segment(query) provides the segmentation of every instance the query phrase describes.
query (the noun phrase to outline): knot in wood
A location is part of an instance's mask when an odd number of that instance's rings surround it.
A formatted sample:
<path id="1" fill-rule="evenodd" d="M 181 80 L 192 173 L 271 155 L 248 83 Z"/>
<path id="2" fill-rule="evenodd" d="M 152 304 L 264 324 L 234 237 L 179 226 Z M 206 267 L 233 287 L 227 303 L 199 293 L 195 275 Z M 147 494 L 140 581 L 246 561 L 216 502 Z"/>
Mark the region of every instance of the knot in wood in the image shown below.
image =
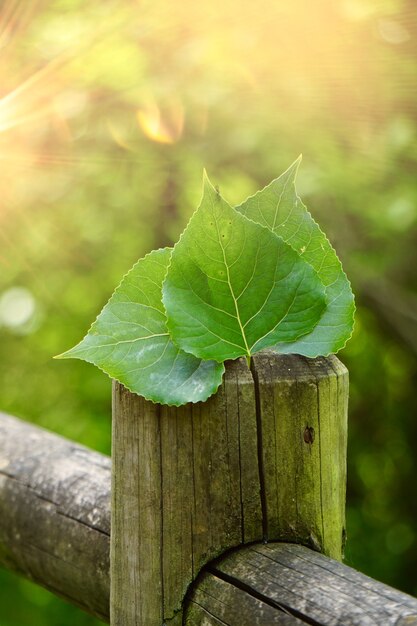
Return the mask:
<path id="1" fill-rule="evenodd" d="M 306 426 L 305 428 L 303 438 L 304 436 L 304 442 L 308 444 L 312 444 L 314 442 L 315 434 L 314 428 L 310 426 Z"/>

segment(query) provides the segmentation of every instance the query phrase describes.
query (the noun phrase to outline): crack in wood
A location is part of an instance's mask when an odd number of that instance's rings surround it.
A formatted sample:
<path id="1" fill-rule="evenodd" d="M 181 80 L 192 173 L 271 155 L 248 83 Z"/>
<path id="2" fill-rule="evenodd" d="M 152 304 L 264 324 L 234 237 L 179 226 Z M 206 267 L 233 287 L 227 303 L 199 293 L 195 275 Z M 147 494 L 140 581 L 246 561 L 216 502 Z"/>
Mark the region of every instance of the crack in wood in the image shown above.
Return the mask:
<path id="1" fill-rule="evenodd" d="M 267 543 L 269 535 L 267 502 L 265 488 L 265 469 L 263 455 L 263 434 L 260 391 L 260 386 L 258 374 L 256 368 L 255 358 L 251 358 L 250 371 L 253 379 L 254 387 L 257 434 L 257 447 L 258 463 L 260 487 L 260 491 L 262 514 L 262 520 L 263 540 Z"/>

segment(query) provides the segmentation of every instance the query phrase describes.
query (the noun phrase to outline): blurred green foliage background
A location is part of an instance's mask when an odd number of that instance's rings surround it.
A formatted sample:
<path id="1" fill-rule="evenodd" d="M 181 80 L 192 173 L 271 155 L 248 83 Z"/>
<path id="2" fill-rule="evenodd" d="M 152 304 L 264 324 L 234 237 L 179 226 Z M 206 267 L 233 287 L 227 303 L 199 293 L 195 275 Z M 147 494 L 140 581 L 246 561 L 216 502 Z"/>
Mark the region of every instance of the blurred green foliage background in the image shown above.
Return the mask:
<path id="1" fill-rule="evenodd" d="M 415 490 L 417 425 L 417 252 L 417 99 L 417 8 L 414 0 L 259 1 L 213 0 L 209 3 L 119 0 L 4 0 L 0 14 L 0 408 L 104 452 L 110 451 L 110 381 L 97 369 L 80 361 L 58 362 L 50 358 L 78 342 L 122 276 L 146 251 L 175 242 L 199 200 L 203 166 L 231 203 L 237 203 L 281 173 L 302 151 L 304 159 L 297 182 L 300 194 L 337 249 L 357 296 L 358 311 L 355 335 L 341 356 L 351 373 L 347 562 L 372 576 L 417 595 L 417 499 Z M 86 626 L 100 623 L 30 583 L 0 571 L 0 626 Z"/>

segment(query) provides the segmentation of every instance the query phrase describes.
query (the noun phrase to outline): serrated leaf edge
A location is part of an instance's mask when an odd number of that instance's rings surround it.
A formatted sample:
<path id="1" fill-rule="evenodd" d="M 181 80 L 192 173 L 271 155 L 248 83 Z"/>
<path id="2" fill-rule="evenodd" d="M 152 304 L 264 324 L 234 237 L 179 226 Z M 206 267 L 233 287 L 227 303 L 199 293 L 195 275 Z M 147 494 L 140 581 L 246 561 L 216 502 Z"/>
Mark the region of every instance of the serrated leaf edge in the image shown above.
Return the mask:
<path id="1" fill-rule="evenodd" d="M 355 329 L 355 314 L 357 309 L 351 283 L 346 273 L 334 247 L 318 223 L 308 209 L 297 192 L 296 183 L 297 174 L 302 160 L 302 154 L 279 176 L 259 190 L 249 196 L 234 208 L 237 210 L 237 207 L 242 205 L 252 198 L 261 193 L 274 182 L 285 175 L 294 168 L 294 176 L 291 184 L 293 185 L 296 197 L 311 219 L 318 228 L 321 234 L 327 242 L 334 253 L 340 268 L 341 273 L 345 278 L 349 286 L 353 308 L 352 309 L 352 320 L 351 331 L 343 344 L 334 351 L 330 351 L 324 354 L 321 353 L 316 356 L 326 357 L 335 354 L 344 349 L 352 337 Z M 245 215 L 245 218 L 257 224 L 259 224 Z M 288 244 L 297 254 L 299 252 L 288 243 Z M 294 341 L 287 342 L 283 341 L 279 343 L 294 343 Z M 312 330 L 320 323 L 320 318 Z M 301 335 L 296 341 L 306 335 Z M 274 234 L 282 239 L 284 239 L 275 233 Z M 275 353 L 280 354 L 277 350 Z M 317 358 L 315 357 L 306 357 L 309 358 Z"/>
<path id="2" fill-rule="evenodd" d="M 156 404 L 161 404 L 169 406 L 183 406 L 188 403 L 174 402 L 162 402 L 151 395 L 139 394 L 117 378 L 112 376 L 99 365 L 88 359 L 71 354 L 71 352 L 85 340 L 94 326 L 98 318 L 106 307 L 109 305 L 115 293 L 121 286 L 123 282 L 134 270 L 137 265 L 155 252 L 173 249 L 167 246 L 151 251 L 141 258 L 124 274 L 112 293 L 110 297 L 100 311 L 84 336 L 74 347 L 60 354 L 53 356 L 54 359 L 61 360 L 73 358 L 92 364 L 105 374 L 112 380 L 114 380 L 121 384 L 131 392 L 144 398 Z M 196 402 L 189 401 L 194 404 L 201 401 L 205 401 L 216 392 L 222 383 L 223 376 L 225 371 L 224 362 L 215 362 L 223 365 L 222 372 L 219 384 L 211 389 L 209 394 Z M 181 350 L 173 340 L 168 331 L 167 335 L 177 348 Z M 190 354 L 183 350 L 184 354 Z M 199 359 L 202 362 L 207 360 Z M 169 266 L 170 262 L 167 266 L 167 272 Z"/>
<path id="3" fill-rule="evenodd" d="M 172 250 L 178 245 L 179 245 L 188 227 L 194 216 L 199 209 L 204 198 L 204 193 L 206 185 L 207 185 L 214 191 L 222 197 L 223 201 L 227 203 L 229 207 L 237 213 L 243 218 L 251 222 L 257 226 L 271 233 L 294 251 L 301 258 L 298 252 L 279 235 L 273 232 L 272 230 L 261 224 L 252 220 L 242 213 L 238 212 L 236 207 L 233 207 L 220 193 L 219 189 L 212 184 L 208 176 L 205 167 L 203 170 L 203 185 L 201 199 L 196 209 L 194 210 L 189 219 L 178 240 L 175 244 Z M 162 303 L 166 313 L 166 309 L 164 299 L 164 285 L 172 263 L 172 254 L 167 267 L 167 271 L 162 286 Z M 279 343 L 293 343 L 301 339 L 306 335 L 311 333 L 317 326 L 321 318 L 317 322 L 308 333 L 302 333 L 292 340 L 287 342 L 283 341 Z M 291 169 L 297 162 L 298 165 L 301 160 L 301 154 L 298 158 L 279 178 Z M 168 315 L 166 315 L 167 319 L 167 326 L 170 337 L 174 344 L 179 347 L 172 337 L 168 321 Z M 196 358 L 200 358 L 195 354 L 182 348 L 179 348 L 185 353 L 190 354 Z M 256 351 L 252 353 L 244 354 L 237 358 L 254 356 L 253 355 L 258 353 Z M 260 192 L 255 192 L 240 204 L 243 204 L 248 199 Z M 318 274 L 311 264 L 306 261 L 305 262 L 310 266 L 317 276 Z M 213 359 L 218 363 L 224 363 L 224 361 Z M 320 284 L 326 289 L 319 277 L 318 276 Z M 285 319 L 285 315 L 279 322 L 280 324 Z M 232 296 L 233 298 L 233 292 L 231 289 Z M 273 329 L 269 331 L 267 332 L 272 332 Z M 266 185 L 265 188 L 270 185 Z"/>
<path id="4" fill-rule="evenodd" d="M 133 390 L 130 386 L 121 381 L 116 377 L 112 376 L 99 365 L 87 359 L 74 356 L 69 358 L 75 358 L 82 361 L 88 362 L 96 367 L 112 380 L 116 381 L 132 393 L 141 397 L 155 404 L 179 407 L 188 404 L 196 404 L 199 402 L 205 402 L 210 397 L 217 392 L 223 381 L 223 376 L 225 372 L 224 362 L 217 365 L 223 365 L 220 380 L 218 385 L 213 385 L 209 390 L 209 394 L 202 396 L 201 400 L 182 402 L 162 402 L 153 395 L 146 395 Z M 207 362 L 207 360 L 200 359 L 201 362 Z M 59 357 L 52 357 L 54 358 L 60 358 Z"/>

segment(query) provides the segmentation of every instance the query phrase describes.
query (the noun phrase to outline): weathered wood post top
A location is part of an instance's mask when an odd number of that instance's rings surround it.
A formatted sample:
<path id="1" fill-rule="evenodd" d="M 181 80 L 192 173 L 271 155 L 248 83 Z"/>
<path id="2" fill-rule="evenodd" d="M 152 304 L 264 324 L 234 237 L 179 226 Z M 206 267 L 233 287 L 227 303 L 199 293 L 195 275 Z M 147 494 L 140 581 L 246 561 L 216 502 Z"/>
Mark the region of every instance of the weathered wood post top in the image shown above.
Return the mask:
<path id="1" fill-rule="evenodd" d="M 304 544 L 340 560 L 342 555 L 344 539 L 348 382 L 348 371 L 335 356 L 313 359 L 264 351 L 253 357 L 250 370 L 244 359 L 228 362 L 222 386 L 207 402 L 176 407 L 157 405 L 129 392 L 119 382 L 113 385 L 113 448 L 111 556 L 111 626 L 158 626 L 182 623 L 182 602 L 190 585 L 207 562 L 234 547 L 250 542 L 280 540 Z"/>

